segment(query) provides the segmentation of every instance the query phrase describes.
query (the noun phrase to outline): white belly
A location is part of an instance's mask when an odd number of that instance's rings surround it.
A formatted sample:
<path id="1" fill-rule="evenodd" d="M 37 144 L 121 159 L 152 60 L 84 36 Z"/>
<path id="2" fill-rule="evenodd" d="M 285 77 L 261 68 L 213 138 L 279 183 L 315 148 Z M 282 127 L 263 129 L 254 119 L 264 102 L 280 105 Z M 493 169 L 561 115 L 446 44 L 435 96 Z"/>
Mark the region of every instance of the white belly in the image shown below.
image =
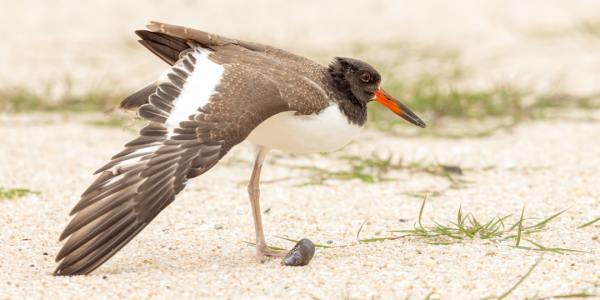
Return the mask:
<path id="1" fill-rule="evenodd" d="M 342 148 L 360 133 L 362 126 L 350 123 L 345 115 L 341 112 L 336 104 L 332 104 L 318 114 L 308 115 L 295 115 L 295 112 L 289 111 L 280 113 L 270 117 L 253 130 L 247 139 L 253 143 L 271 149 L 276 149 L 291 153 L 302 153 L 329 152 Z"/>

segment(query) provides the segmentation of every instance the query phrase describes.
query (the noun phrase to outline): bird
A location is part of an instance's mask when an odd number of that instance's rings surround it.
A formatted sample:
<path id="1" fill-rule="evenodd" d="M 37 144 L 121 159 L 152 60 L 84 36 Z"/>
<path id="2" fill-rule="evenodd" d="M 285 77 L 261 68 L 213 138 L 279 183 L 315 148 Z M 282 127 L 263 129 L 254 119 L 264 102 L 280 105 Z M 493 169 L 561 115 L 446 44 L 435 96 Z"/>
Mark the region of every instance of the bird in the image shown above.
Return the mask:
<path id="1" fill-rule="evenodd" d="M 367 120 L 367 103 L 377 101 L 402 118 L 419 127 L 426 127 L 425 123 L 405 105 L 381 88 L 381 75 L 368 63 L 352 58 L 334 57 L 329 65 L 324 66 L 308 58 L 268 45 L 234 39 L 186 27 L 153 21 L 144 29 L 135 31 L 142 45 L 169 65 L 159 78 L 125 98 L 119 105 L 124 110 L 134 111 L 147 122 L 136 138 L 125 144 L 124 149 L 94 173 L 97 177 L 85 191 L 70 213 L 71 219 L 59 238 L 64 244 L 56 256 L 57 267 L 53 275 L 64 276 L 89 274 L 107 261 L 130 241 L 173 201 L 190 180 L 208 171 L 236 145 L 247 140 L 254 148 L 254 162 L 248 185 L 248 191 L 256 238 L 256 256 L 260 261 L 283 256 L 284 252 L 272 250 L 266 243 L 261 219 L 259 182 L 263 163 L 270 150 L 299 154 L 336 151 L 359 135 Z"/>

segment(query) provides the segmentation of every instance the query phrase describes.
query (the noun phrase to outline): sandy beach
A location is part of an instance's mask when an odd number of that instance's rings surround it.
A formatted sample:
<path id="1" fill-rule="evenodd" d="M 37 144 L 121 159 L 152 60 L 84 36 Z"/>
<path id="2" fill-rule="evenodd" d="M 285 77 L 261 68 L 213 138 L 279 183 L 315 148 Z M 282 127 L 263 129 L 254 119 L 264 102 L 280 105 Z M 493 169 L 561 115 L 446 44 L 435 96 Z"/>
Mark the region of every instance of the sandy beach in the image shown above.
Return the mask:
<path id="1" fill-rule="evenodd" d="M 191 182 L 172 204 L 123 250 L 90 276 L 52 277 L 54 257 L 60 248 L 59 238 L 80 195 L 95 177 L 91 174 L 135 136 L 140 123 L 117 126 L 96 126 L 93 121 L 108 118 L 100 113 L 79 114 L 30 112 L 15 114 L 0 111 L 0 188 L 23 188 L 31 191 L 20 197 L 0 199 L 0 299 L 141 299 L 206 298 L 231 299 L 477 299 L 502 296 L 537 263 L 525 280 L 509 293 L 507 299 L 600 295 L 600 222 L 579 228 L 600 215 L 600 131 L 598 111 L 573 111 L 575 117 L 531 120 L 484 137 L 449 138 L 405 135 L 366 129 L 361 137 L 336 153 L 294 156 L 276 152 L 263 167 L 262 204 L 267 241 L 274 245 L 290 249 L 294 244 L 278 237 L 306 238 L 330 248 L 318 248 L 313 260 L 307 267 L 283 267 L 277 259 L 260 264 L 254 257 L 252 217 L 245 188 L 252 169 L 252 153 L 245 143 L 233 149 L 215 168 Z M 133 32 L 152 19 L 186 25 L 242 39 L 269 43 L 326 62 L 334 56 L 357 56 L 389 68 L 385 71 L 407 81 L 457 65 L 467 72 L 458 85 L 471 89 L 510 84 L 534 91 L 558 91 L 575 95 L 597 94 L 600 83 L 600 2 L 592 1 L 418 1 L 305 1 L 301 2 L 257 1 L 126 1 L 81 2 L 71 1 L 0 1 L 3 41 L 0 50 L 0 89 L 26 88 L 47 95 L 48 101 L 92 90 L 132 91 L 155 78 L 166 66 L 137 43 Z M 531 225 L 565 209 L 539 232 L 526 236 L 521 248 L 515 247 L 515 238 L 497 241 L 475 237 L 450 244 L 432 244 L 432 240 L 388 231 L 414 229 L 423 199 L 420 195 L 430 192 L 422 219 L 424 227 L 454 222 L 459 208 L 483 222 L 507 215 L 506 224 L 515 224 L 524 209 L 525 224 Z M 387 170 L 383 181 L 370 183 L 359 180 L 330 180 L 310 185 L 316 170 L 349 170 L 349 155 L 360 164 L 374 154 L 405 166 Z M 425 171 L 441 165 L 461 167 L 464 184 L 457 188 L 447 178 Z M 365 238 L 398 237 L 378 242 L 365 242 Z"/>
<path id="2" fill-rule="evenodd" d="M 264 168 L 263 202 L 267 239 L 272 244 L 289 248 L 294 245 L 274 236 L 285 236 L 295 239 L 306 237 L 318 243 L 351 247 L 319 249 L 310 265 L 302 268 L 282 267 L 276 259 L 260 265 L 254 258 L 254 248 L 243 242 L 252 240 L 254 233 L 245 184 L 251 171 L 251 154 L 249 147 L 239 146 L 217 167 L 191 183 L 171 206 L 121 252 L 90 276 L 59 278 L 50 275 L 55 266 L 53 257 L 60 247 L 57 238 L 68 220 L 68 213 L 82 191 L 93 179 L 91 173 L 133 136 L 132 132 L 115 129 L 98 129 L 77 121 L 36 115 L 14 117 L 3 116 L 1 120 L 16 125 L 0 128 L 0 134 L 6 138 L 0 156 L 11 160 L 0 168 L 0 181 L 7 186 L 29 187 L 40 193 L 16 200 L 0 200 L 0 219 L 3 225 L 0 284 L 6 298 L 42 298 L 60 295 L 67 297 L 138 298 L 206 297 L 211 298 L 272 297 L 311 298 L 402 298 L 421 299 L 432 292 L 439 298 L 480 298 L 497 295 L 508 289 L 544 252 L 515 249 L 512 242 L 496 243 L 477 240 L 450 245 L 432 245 L 413 237 L 375 243 L 357 244 L 356 235 L 360 224 L 367 221 L 360 235 L 364 238 L 389 235 L 386 230 L 411 229 L 416 222 L 422 199 L 408 196 L 409 191 L 444 189 L 446 193 L 428 200 L 424 223 L 453 221 L 459 206 L 484 220 L 500 215 L 513 214 L 510 221 L 515 222 L 524 206 L 529 224 L 568 208 L 546 231 L 533 235 L 535 241 L 546 246 L 578 249 L 586 252 L 561 254 L 546 253 L 536 269 L 510 298 L 567 294 L 592 288 L 600 273 L 598 226 L 576 229 L 583 221 L 595 218 L 600 210 L 600 189 L 597 184 L 600 147 L 595 139 L 599 132 L 598 125 L 573 122 L 538 122 L 521 126 L 514 132 L 481 139 L 456 139 L 395 138 L 368 131 L 364 140 L 352 144 L 343 151 L 347 154 L 392 151 L 407 161 L 436 160 L 465 167 L 465 178 L 473 182 L 464 189 L 452 190 L 444 179 L 400 170 L 390 173 L 391 181 L 373 184 L 350 181 L 332 181 L 324 185 L 299 186 L 311 174 L 280 166 L 288 163 L 325 167 L 335 165 L 335 158 L 321 155 L 290 159 L 284 156 L 270 160 Z"/>

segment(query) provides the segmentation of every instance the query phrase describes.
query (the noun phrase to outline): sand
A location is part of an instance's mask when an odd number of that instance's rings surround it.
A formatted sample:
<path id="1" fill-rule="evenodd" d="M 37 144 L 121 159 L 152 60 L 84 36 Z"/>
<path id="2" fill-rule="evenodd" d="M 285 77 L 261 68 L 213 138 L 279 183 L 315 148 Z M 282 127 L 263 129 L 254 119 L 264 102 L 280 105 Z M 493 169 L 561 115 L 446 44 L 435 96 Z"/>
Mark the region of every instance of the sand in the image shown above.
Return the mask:
<path id="1" fill-rule="evenodd" d="M 455 139 L 397 136 L 367 130 L 361 138 L 333 156 L 272 156 L 263 170 L 262 202 L 266 235 L 269 243 L 290 248 L 293 244 L 275 237 L 308 238 L 318 243 L 351 247 L 319 249 L 309 267 L 282 267 L 276 259 L 262 264 L 254 259 L 254 248 L 244 243 L 255 237 L 245 185 L 251 171 L 251 154 L 246 144 L 236 148 L 214 169 L 193 181 L 177 200 L 124 249 L 89 277 L 53 278 L 54 258 L 61 245 L 57 240 L 79 195 L 94 178 L 91 174 L 135 135 L 135 127 L 117 128 L 90 126 L 100 115 L 5 114 L 0 115 L 0 188 L 27 188 L 40 193 L 0 202 L 0 298 L 12 299 L 57 297 L 78 299 L 203 298 L 371 298 L 380 299 L 401 298 L 476 299 L 503 294 L 539 259 L 539 265 L 508 298 L 518 299 L 585 292 L 600 294 L 600 226 L 576 228 L 600 215 L 600 126 L 591 118 L 550 119 L 524 123 L 509 131 L 500 131 L 489 137 Z M 28 88 L 44 94 L 51 100 L 62 95 L 114 88 L 118 92 L 130 91 L 153 79 L 165 66 L 136 43 L 133 31 L 152 19 L 193 26 L 239 38 L 266 42 L 326 61 L 336 55 L 353 55 L 396 66 L 388 70 L 406 81 L 456 63 L 467 72 L 461 84 L 471 89 L 507 83 L 538 91 L 558 91 L 584 95 L 595 93 L 600 85 L 600 41 L 597 30 L 599 1 L 330 1 L 281 2 L 277 1 L 127 1 L 0 1 L 2 45 L 0 49 L 0 88 Z M 444 190 L 443 194 L 427 201 L 424 223 L 453 221 L 459 207 L 483 220 L 512 213 L 510 223 L 516 222 L 523 207 L 526 216 L 537 220 L 567 208 L 545 231 L 530 237 L 545 246 L 578 249 L 583 253 L 553 254 L 514 248 L 510 242 L 496 243 L 477 240 L 450 245 L 432 245 L 414 236 L 377 243 L 357 244 L 356 233 L 363 222 L 362 238 L 387 235 L 386 230 L 413 228 L 422 200 L 406 194 L 426 190 Z M 312 175 L 308 172 L 283 166 L 287 164 L 345 169 L 335 157 L 349 154 L 366 156 L 375 151 L 409 162 L 460 164 L 471 184 L 460 190 L 447 189 L 448 181 L 431 175 L 399 169 L 388 174 L 394 180 L 373 184 L 356 181 L 330 181 L 323 185 L 300 186 Z"/>
<path id="2" fill-rule="evenodd" d="M 421 299 L 431 292 L 442 298 L 476 298 L 498 295 L 509 288 L 540 256 L 541 252 L 516 249 L 509 243 L 492 243 L 478 240 L 447 246 L 430 245 L 415 237 L 376 243 L 356 244 L 356 233 L 361 223 L 367 220 L 361 237 L 381 236 L 391 229 L 410 229 L 416 221 L 421 201 L 404 193 L 427 189 L 445 189 L 447 182 L 429 175 L 395 171 L 389 174 L 395 180 L 368 185 L 357 181 L 333 181 L 323 185 L 298 187 L 311 174 L 279 165 L 286 163 L 326 167 L 336 164 L 334 157 L 317 155 L 297 158 L 277 157 L 265 166 L 263 180 L 270 183 L 263 184 L 262 201 L 267 238 L 272 244 L 288 247 L 293 245 L 274 236 L 307 237 L 317 243 L 352 244 L 346 248 L 319 249 L 308 267 L 282 267 L 277 259 L 261 264 L 254 259 L 254 248 L 245 244 L 253 239 L 253 227 L 245 185 L 251 171 L 250 148 L 243 145 L 235 149 L 220 165 L 191 183 L 175 202 L 122 251 L 89 277 L 56 278 L 50 275 L 56 265 L 52 259 L 60 247 L 57 239 L 68 220 L 68 212 L 77 201 L 78 196 L 93 179 L 91 173 L 135 135 L 129 130 L 90 127 L 80 120 L 92 117 L 62 118 L 36 114 L 1 117 L 0 136 L 4 137 L 0 153 L 0 180 L 3 186 L 28 188 L 41 193 L 18 199 L 0 201 L 0 220 L 3 229 L 0 239 L 0 289 L 4 298 L 46 298 L 52 296 L 71 298 L 170 298 L 174 297 L 243 298 L 247 297 L 288 298 L 404 298 Z M 516 298 L 574 293 L 587 289 L 600 280 L 600 245 L 598 225 L 577 230 L 579 225 L 598 216 L 600 209 L 599 163 L 600 147 L 596 139 L 600 131 L 596 123 L 541 121 L 522 125 L 512 132 L 481 139 L 437 139 L 392 137 L 367 131 L 362 139 L 346 147 L 341 154 L 389 152 L 408 161 L 437 161 L 479 170 L 467 171 L 463 178 L 474 182 L 464 189 L 450 190 L 428 201 L 424 222 L 430 226 L 432 219 L 443 222 L 454 219 L 459 206 L 483 220 L 499 215 L 514 214 L 513 224 L 524 206 L 529 218 L 541 218 L 568 208 L 547 230 L 531 237 L 547 246 L 579 249 L 587 252 L 571 254 L 546 254 L 532 274 L 512 295 Z"/>

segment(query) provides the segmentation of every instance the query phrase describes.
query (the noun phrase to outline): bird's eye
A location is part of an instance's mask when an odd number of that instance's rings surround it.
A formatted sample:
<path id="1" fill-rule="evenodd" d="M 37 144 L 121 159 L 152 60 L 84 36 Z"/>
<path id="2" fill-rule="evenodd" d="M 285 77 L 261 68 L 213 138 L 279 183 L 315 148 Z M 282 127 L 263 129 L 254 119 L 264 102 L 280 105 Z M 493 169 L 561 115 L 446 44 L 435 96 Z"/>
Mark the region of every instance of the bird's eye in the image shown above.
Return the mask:
<path id="1" fill-rule="evenodd" d="M 367 83 L 371 81 L 371 76 L 370 74 L 365 72 L 360 75 L 360 80 L 365 83 Z"/>

